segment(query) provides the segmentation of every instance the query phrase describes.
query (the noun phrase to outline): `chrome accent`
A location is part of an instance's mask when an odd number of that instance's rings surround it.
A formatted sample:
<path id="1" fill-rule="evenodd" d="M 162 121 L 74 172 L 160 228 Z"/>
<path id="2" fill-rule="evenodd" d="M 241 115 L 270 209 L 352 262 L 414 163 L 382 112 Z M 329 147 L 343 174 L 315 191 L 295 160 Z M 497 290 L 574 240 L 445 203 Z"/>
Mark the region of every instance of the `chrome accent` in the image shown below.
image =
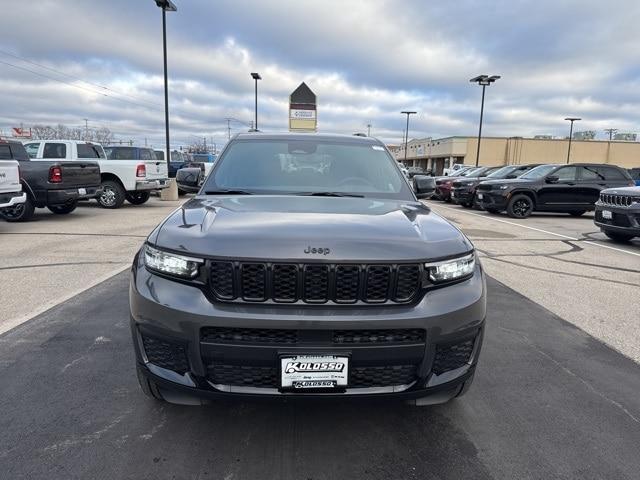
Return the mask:
<path id="1" fill-rule="evenodd" d="M 208 384 L 217 390 L 228 393 L 254 394 L 273 395 L 284 395 L 301 396 L 305 395 L 305 391 L 297 392 L 281 392 L 279 389 L 273 388 L 246 387 L 217 384 L 207 381 Z M 410 384 L 384 387 L 347 388 L 344 392 L 326 392 L 325 395 L 334 395 L 338 394 L 347 395 L 375 394 L 392 393 L 396 393 L 405 391 L 415 385 L 418 381 L 415 381 Z M 314 391 L 313 395 L 323 395 L 323 393 L 315 393 Z"/>

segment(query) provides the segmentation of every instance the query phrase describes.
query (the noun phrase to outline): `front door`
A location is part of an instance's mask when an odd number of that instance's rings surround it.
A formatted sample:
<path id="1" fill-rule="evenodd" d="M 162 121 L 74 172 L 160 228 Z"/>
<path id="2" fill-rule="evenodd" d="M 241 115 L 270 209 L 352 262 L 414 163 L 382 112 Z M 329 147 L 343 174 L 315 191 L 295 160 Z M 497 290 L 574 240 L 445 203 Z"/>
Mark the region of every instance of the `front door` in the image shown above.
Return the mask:
<path id="1" fill-rule="evenodd" d="M 562 209 L 566 207 L 576 206 L 576 202 L 581 203 L 576 197 L 578 167 L 572 166 L 566 166 L 552 172 L 548 177 L 557 177 L 557 181 L 550 183 L 545 177 L 545 182 L 538 192 L 538 206 L 551 211 L 555 208 Z"/>

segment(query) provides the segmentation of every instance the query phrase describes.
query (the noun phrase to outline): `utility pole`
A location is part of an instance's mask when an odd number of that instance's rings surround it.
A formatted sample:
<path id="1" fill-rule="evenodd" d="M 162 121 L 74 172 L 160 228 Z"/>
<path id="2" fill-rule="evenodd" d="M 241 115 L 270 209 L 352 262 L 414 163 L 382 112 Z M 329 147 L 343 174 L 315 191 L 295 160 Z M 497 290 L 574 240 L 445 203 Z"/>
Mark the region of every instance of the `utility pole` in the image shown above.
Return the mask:
<path id="1" fill-rule="evenodd" d="M 609 141 L 612 141 L 612 137 L 614 133 L 617 133 L 618 129 L 612 128 L 608 128 L 610 129 L 606 129 L 603 131 L 609 134 Z"/>
<path id="2" fill-rule="evenodd" d="M 86 142 L 89 138 L 88 131 L 88 119 L 86 118 L 84 118 L 85 124 L 85 140 Z"/>
<path id="3" fill-rule="evenodd" d="M 208 153 L 207 146 L 207 141 L 206 137 L 207 136 L 203 137 L 204 147 L 204 153 Z"/>
<path id="4" fill-rule="evenodd" d="M 371 123 L 368 123 L 367 126 L 367 132 L 368 130 L 367 136 L 371 137 L 371 125 L 372 127 Z"/>
<path id="5" fill-rule="evenodd" d="M 227 124 L 228 136 L 228 140 L 230 140 L 230 133 L 231 129 L 230 124 L 231 118 L 226 118 Z"/>

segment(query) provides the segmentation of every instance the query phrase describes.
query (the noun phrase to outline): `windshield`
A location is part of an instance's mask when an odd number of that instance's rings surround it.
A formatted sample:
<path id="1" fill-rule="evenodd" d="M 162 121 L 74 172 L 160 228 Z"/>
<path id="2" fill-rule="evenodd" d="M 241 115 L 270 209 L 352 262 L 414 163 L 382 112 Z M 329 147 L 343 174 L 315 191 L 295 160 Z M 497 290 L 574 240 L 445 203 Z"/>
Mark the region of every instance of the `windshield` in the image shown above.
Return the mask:
<path id="1" fill-rule="evenodd" d="M 480 169 L 480 167 L 471 167 L 471 168 L 464 169 L 466 170 L 456 172 L 454 176 L 461 176 L 465 177 Z"/>
<path id="2" fill-rule="evenodd" d="M 537 179 L 543 177 L 556 168 L 556 165 L 542 165 L 532 169 L 519 177 L 523 179 Z"/>
<path id="3" fill-rule="evenodd" d="M 506 166 L 496 170 L 488 175 L 487 174 L 487 178 L 504 178 L 506 177 L 516 170 L 517 167 L 511 166 Z"/>
<path id="4" fill-rule="evenodd" d="M 341 142 L 337 140 L 302 140 L 285 138 L 273 140 L 235 140 L 219 160 L 204 186 L 203 191 L 235 190 L 263 194 L 309 194 L 321 192 L 334 192 L 369 197 L 392 198 L 413 200 L 413 196 L 404 178 L 383 146 L 369 143 Z"/>
<path id="5" fill-rule="evenodd" d="M 466 175 L 465 176 L 465 177 L 470 178 L 476 178 L 483 177 L 487 176 L 488 173 L 492 172 L 498 168 L 499 167 L 492 167 L 488 168 L 484 167 L 479 167 L 481 168 L 476 169 L 472 172 Z"/>

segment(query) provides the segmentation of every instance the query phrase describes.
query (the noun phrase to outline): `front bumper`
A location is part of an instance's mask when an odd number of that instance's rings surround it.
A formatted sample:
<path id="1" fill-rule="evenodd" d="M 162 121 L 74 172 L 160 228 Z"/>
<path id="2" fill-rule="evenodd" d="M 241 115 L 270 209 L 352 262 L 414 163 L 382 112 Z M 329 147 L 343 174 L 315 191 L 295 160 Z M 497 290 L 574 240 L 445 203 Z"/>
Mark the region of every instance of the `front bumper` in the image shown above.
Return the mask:
<path id="1" fill-rule="evenodd" d="M 387 397 L 416 398 L 445 393 L 455 397 L 473 374 L 481 348 L 486 307 L 486 285 L 479 263 L 473 277 L 458 284 L 430 291 L 416 304 L 384 306 L 281 305 L 227 304 L 213 302 L 197 287 L 180 283 L 152 274 L 136 261 L 133 266 L 130 289 L 131 325 L 139 371 L 165 389 L 205 398 L 252 396 L 276 398 L 309 397 Z M 351 379 L 348 387 L 341 391 L 301 393 L 282 390 L 279 385 L 279 357 L 289 355 L 344 355 L 349 357 Z M 364 338 L 383 330 L 387 331 L 424 331 L 423 339 L 407 342 L 377 343 L 337 343 L 333 332 L 347 332 Z M 296 341 L 276 340 L 265 342 L 255 340 L 269 335 L 296 335 Z M 224 330 L 230 332 L 225 340 L 207 335 L 211 331 Z M 244 337 L 246 331 L 257 332 L 254 337 Z"/>
<path id="2" fill-rule="evenodd" d="M 8 193 L 0 193 L 0 208 L 5 208 L 24 203 L 26 202 L 27 196 L 25 192 L 12 192 Z"/>
<path id="3" fill-rule="evenodd" d="M 479 205 L 484 209 L 497 210 L 504 210 L 507 208 L 508 200 L 508 194 L 501 193 L 484 190 L 477 190 L 476 195 L 476 200 Z"/>
<path id="4" fill-rule="evenodd" d="M 602 204 L 599 200 L 595 205 L 594 223 L 603 231 L 608 231 L 631 235 L 640 236 L 640 204 L 636 204 L 626 207 Z M 605 219 L 603 215 L 603 211 L 607 211 L 611 212 L 611 219 Z"/>
<path id="5" fill-rule="evenodd" d="M 442 200 L 446 200 L 450 198 L 451 189 L 451 185 L 437 185 L 435 190 L 435 194 L 438 199 Z"/>
<path id="6" fill-rule="evenodd" d="M 474 191 L 467 188 L 451 188 L 451 199 L 453 203 L 458 204 L 466 204 L 472 202 L 474 197 Z"/>
<path id="7" fill-rule="evenodd" d="M 90 187 L 80 187 L 57 190 L 51 190 L 47 191 L 47 205 L 58 205 L 69 204 L 81 200 L 87 200 L 92 199 L 98 196 L 102 193 L 102 187 L 98 186 L 92 186 Z"/>
<path id="8" fill-rule="evenodd" d="M 146 180 L 142 180 L 136 181 L 136 185 L 135 190 L 139 191 L 158 190 L 167 188 L 169 185 L 169 180 L 167 177 L 166 179 Z"/>

